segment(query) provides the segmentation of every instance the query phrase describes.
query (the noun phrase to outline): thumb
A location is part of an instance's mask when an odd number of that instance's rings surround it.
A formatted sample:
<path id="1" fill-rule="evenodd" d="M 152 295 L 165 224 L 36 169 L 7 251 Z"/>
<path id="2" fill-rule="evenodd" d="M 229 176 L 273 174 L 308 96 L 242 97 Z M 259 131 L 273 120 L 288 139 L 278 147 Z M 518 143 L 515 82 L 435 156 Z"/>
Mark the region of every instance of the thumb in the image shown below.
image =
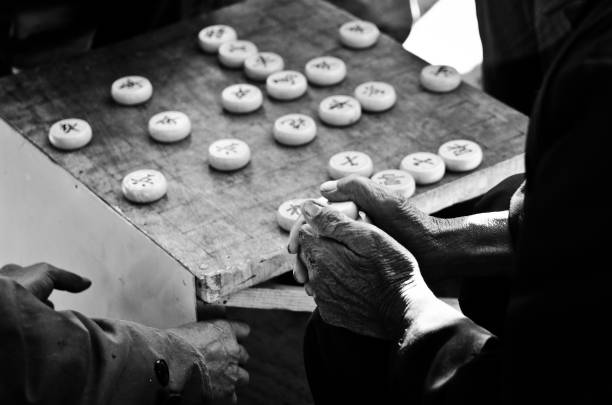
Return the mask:
<path id="1" fill-rule="evenodd" d="M 329 238 L 345 245 L 350 248 L 352 246 L 356 236 L 360 233 L 360 224 L 338 211 L 314 201 L 306 201 L 302 207 L 302 212 L 306 221 L 312 228 L 317 235 Z"/>
<path id="2" fill-rule="evenodd" d="M 90 287 L 91 281 L 86 278 L 65 270 L 49 265 L 49 270 L 48 274 L 53 282 L 53 288 L 59 290 L 75 293 L 81 292 Z"/>
<path id="3" fill-rule="evenodd" d="M 352 201 L 362 210 L 371 215 L 375 214 L 385 207 L 389 203 L 395 204 L 397 197 L 381 185 L 369 179 L 362 176 L 351 175 L 338 180 L 325 182 L 320 187 L 321 194 L 331 202 L 346 201 Z"/>

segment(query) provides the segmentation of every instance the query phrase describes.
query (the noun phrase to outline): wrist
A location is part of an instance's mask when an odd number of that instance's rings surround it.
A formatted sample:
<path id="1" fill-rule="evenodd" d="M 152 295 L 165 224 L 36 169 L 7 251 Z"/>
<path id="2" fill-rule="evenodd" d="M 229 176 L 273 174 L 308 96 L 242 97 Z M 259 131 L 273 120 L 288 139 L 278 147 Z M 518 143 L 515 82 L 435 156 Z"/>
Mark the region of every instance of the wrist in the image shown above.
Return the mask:
<path id="1" fill-rule="evenodd" d="M 430 296 L 416 302 L 407 318 L 406 326 L 397 340 L 402 347 L 412 346 L 417 341 L 421 340 L 424 336 L 429 335 L 433 332 L 442 330 L 444 328 L 458 323 L 467 318 L 463 314 L 438 298 Z"/>
<path id="2" fill-rule="evenodd" d="M 437 219 L 434 237 L 436 248 L 423 264 L 427 266 L 427 274 L 432 275 L 434 280 L 456 277 L 485 276 L 497 276 L 508 275 L 512 268 L 512 252 L 508 224 L 508 211 L 495 212 L 478 214 L 450 219 Z"/>
<path id="3" fill-rule="evenodd" d="M 425 225 L 421 231 L 421 237 L 427 247 L 419 257 L 419 262 L 423 270 L 423 274 L 428 282 L 435 282 L 449 277 L 448 270 L 448 263 L 453 260 L 456 253 L 452 248 L 456 239 L 461 232 L 462 223 L 456 218 L 448 219 L 431 216 L 427 216 L 427 220 L 423 222 Z"/>
<path id="4" fill-rule="evenodd" d="M 403 335 L 406 329 L 409 328 L 415 318 L 426 308 L 436 301 L 437 299 L 433 293 L 426 284 L 417 268 L 411 272 L 411 276 L 393 282 L 390 289 L 384 294 L 385 298 L 382 309 L 385 329 L 387 333 L 392 339 L 396 339 Z"/>

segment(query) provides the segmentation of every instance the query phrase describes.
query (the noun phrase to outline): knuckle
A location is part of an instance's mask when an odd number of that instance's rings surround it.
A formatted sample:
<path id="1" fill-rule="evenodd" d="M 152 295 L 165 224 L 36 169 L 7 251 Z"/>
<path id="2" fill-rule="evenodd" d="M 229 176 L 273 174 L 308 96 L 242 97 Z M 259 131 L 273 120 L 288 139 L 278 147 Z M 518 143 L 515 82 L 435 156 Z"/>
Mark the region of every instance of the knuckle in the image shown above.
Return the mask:
<path id="1" fill-rule="evenodd" d="M 342 180 L 344 185 L 347 186 L 353 185 L 357 183 L 358 184 L 363 179 L 362 176 L 359 176 L 355 174 L 352 174 L 346 177 Z"/>
<path id="2" fill-rule="evenodd" d="M 340 227 L 341 227 L 344 221 L 341 213 L 331 208 L 326 207 L 321 214 L 320 220 L 321 226 L 322 224 L 324 230 L 333 233 Z"/>
<path id="3" fill-rule="evenodd" d="M 238 360 L 240 357 L 241 352 L 240 348 L 238 344 L 234 345 L 231 345 L 228 349 L 230 356 L 235 360 L 231 363 L 233 364 L 237 364 Z"/>
<path id="4" fill-rule="evenodd" d="M 380 208 L 387 209 L 394 209 L 402 204 L 403 198 L 397 193 L 392 192 L 385 188 L 381 185 L 376 184 L 376 188 L 374 190 L 375 199 L 379 201 L 383 206 Z"/>
<path id="5" fill-rule="evenodd" d="M 226 320 L 225 320 L 220 319 L 212 321 L 212 322 L 215 328 L 222 334 L 226 334 L 233 335 L 230 323 Z"/>
<path id="6" fill-rule="evenodd" d="M 52 279 L 58 276 L 58 270 L 49 264 L 47 263 L 42 262 L 34 265 L 34 268 L 39 271 L 46 274 Z"/>
<path id="7" fill-rule="evenodd" d="M 313 256 L 314 256 L 314 251 L 309 249 L 302 249 L 300 253 L 300 258 L 303 264 L 307 266 L 307 267 L 311 269 L 315 266 L 316 262 L 316 261 Z"/>
<path id="8" fill-rule="evenodd" d="M 297 237 L 298 241 L 302 242 L 309 236 L 305 226 L 301 226 L 298 230 L 297 233 Z"/>
<path id="9" fill-rule="evenodd" d="M 391 198 L 394 206 L 396 210 L 403 213 L 408 212 L 414 211 L 414 207 L 412 203 L 407 199 L 398 194 L 393 194 Z"/>
<path id="10" fill-rule="evenodd" d="M 239 366 L 237 361 L 235 361 L 228 364 L 227 369 L 227 373 L 230 377 L 232 382 L 234 382 L 237 380 L 239 373 Z"/>
<path id="11" fill-rule="evenodd" d="M 354 195 L 362 194 L 364 190 L 369 189 L 370 185 L 369 186 L 368 181 L 365 177 L 352 174 L 344 179 L 343 190 L 349 194 Z"/>
<path id="12" fill-rule="evenodd" d="M 11 263 L 4 265 L 1 269 L 1 270 L 8 271 L 13 271 L 21 269 L 22 267 L 18 265 L 13 263 Z"/>

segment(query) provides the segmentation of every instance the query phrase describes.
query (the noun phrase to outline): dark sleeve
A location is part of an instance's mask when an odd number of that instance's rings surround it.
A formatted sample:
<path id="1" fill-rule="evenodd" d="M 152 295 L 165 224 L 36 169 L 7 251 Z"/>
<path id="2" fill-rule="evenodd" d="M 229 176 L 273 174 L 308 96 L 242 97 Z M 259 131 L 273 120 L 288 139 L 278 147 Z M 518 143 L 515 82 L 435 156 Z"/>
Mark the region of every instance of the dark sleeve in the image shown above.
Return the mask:
<path id="1" fill-rule="evenodd" d="M 505 389 L 508 395 L 516 402 L 554 403 L 597 403 L 610 395 L 609 372 L 597 372 L 608 365 L 612 355 L 608 325 L 612 279 L 610 269 L 610 231 L 612 227 L 609 198 L 610 157 L 612 126 L 610 103 L 612 91 L 612 56 L 610 50 L 611 33 L 605 39 L 592 38 L 574 47 L 574 52 L 584 52 L 572 64 L 559 71 L 548 87 L 540 116 L 534 118 L 532 129 L 538 136 L 528 140 L 527 161 L 527 178 L 523 215 L 517 246 L 518 269 L 515 281 L 515 295 L 510 304 L 506 333 L 512 344 L 506 352 L 505 367 L 509 371 Z M 606 24 L 592 29 L 610 31 L 610 16 Z"/>
<path id="2" fill-rule="evenodd" d="M 64 405 L 91 404 L 149 404 L 164 403 L 171 395 L 189 392 L 189 398 L 183 398 L 183 404 L 202 403 L 209 386 L 206 369 L 202 357 L 196 349 L 177 335 L 130 322 L 101 320 L 95 321 L 75 312 L 58 312 L 45 305 L 17 283 L 0 276 L 0 404 L 40 403 Z M 165 360 L 169 370 L 169 383 L 164 387 L 163 368 L 156 373 L 154 365 L 157 360 Z"/>
<path id="3" fill-rule="evenodd" d="M 434 320 L 424 323 L 425 327 L 416 325 L 411 327 L 397 354 L 395 364 L 391 374 L 393 389 L 397 394 L 399 403 L 408 404 L 468 404 L 473 405 L 498 403 L 500 392 L 500 361 L 497 338 L 468 319 L 458 314 L 454 319 L 438 322 Z"/>
<path id="4" fill-rule="evenodd" d="M 511 224 L 516 239 L 517 273 L 513 283 L 513 294 L 509 304 L 503 342 L 465 318 L 435 321 L 437 309 L 424 308 L 421 313 L 433 320 L 424 328 L 417 323 L 409 333 L 413 337 L 404 341 L 396 357 L 395 384 L 404 390 L 401 403 L 414 404 L 575 403 L 596 404 L 611 394 L 608 373 L 602 372 L 612 357 L 607 321 L 609 317 L 609 290 L 612 280 L 609 264 L 609 235 L 605 235 L 611 228 L 608 200 L 598 190 L 607 183 L 611 125 L 608 99 L 612 91 L 612 58 L 599 62 L 588 60 L 562 73 L 544 101 L 550 110 L 537 119 L 548 120 L 531 129 L 538 135 L 530 141 L 527 153 L 527 181 L 517 192 L 511 205 Z"/>

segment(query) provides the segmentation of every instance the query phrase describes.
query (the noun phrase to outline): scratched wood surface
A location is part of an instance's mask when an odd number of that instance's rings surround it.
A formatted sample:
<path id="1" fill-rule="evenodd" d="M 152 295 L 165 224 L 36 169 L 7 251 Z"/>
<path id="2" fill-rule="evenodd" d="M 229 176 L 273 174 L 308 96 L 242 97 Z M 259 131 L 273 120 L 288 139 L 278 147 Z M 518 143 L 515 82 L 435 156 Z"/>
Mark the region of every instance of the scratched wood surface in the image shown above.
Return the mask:
<path id="1" fill-rule="evenodd" d="M 435 151 L 442 142 L 458 138 L 474 139 L 484 147 L 484 161 L 481 169 L 466 176 L 450 174 L 437 186 L 420 188 L 415 201 L 429 212 L 481 193 L 503 177 L 520 170 L 526 117 L 464 83 L 457 91 L 446 95 L 430 94 L 419 87 L 418 74 L 424 63 L 386 35 L 371 49 L 356 51 L 342 47 L 337 40 L 337 28 L 353 17 L 327 3 L 315 0 L 252 0 L 56 65 L 44 67 L 0 80 L 0 116 L 84 184 L 197 277 L 201 298 L 209 302 L 289 270 L 292 262 L 285 249 L 287 235 L 275 223 L 275 210 L 285 199 L 316 196 L 319 184 L 327 179 L 326 164 L 331 155 L 344 150 L 358 150 L 370 154 L 377 170 L 397 167 L 404 155 L 416 151 Z M 201 53 L 196 42 L 198 30 L 213 23 L 225 23 L 236 27 L 240 37 L 255 42 L 260 50 L 277 52 L 285 58 L 287 68 L 302 70 L 308 59 L 325 54 L 342 58 L 348 66 L 348 78 L 334 88 L 310 88 L 305 96 L 294 102 L 279 102 L 266 98 L 262 109 L 245 117 L 226 114 L 220 106 L 220 93 L 227 85 L 248 81 L 240 70 L 222 69 L 215 56 Z M 364 115 L 358 124 L 342 129 L 328 127 L 319 122 L 318 138 L 308 146 L 294 148 L 277 145 L 270 134 L 275 118 L 295 111 L 315 116 L 319 101 L 331 94 L 351 94 L 357 85 L 368 80 L 382 80 L 394 85 L 400 98 L 391 112 Z M 170 182 L 167 196 L 152 205 L 135 205 L 122 198 L 120 182 L 130 170 L 150 168 L 162 171 Z M 212 141 L 231 136 L 247 141 L 253 151 L 252 162 L 242 171 L 231 173 L 216 172 L 207 165 L 207 148 Z M 66 117 L 81 117 L 91 124 L 94 134 L 92 142 L 83 150 L 67 153 L 53 149 L 46 137 L 51 123 Z M 163 110 L 180 110 L 192 117 L 193 135 L 177 144 L 161 145 L 147 136 L 147 119 Z M 111 83 L 120 76 L 133 74 L 147 76 L 154 85 L 154 97 L 142 107 L 123 107 L 111 102 L 109 91 Z"/>

